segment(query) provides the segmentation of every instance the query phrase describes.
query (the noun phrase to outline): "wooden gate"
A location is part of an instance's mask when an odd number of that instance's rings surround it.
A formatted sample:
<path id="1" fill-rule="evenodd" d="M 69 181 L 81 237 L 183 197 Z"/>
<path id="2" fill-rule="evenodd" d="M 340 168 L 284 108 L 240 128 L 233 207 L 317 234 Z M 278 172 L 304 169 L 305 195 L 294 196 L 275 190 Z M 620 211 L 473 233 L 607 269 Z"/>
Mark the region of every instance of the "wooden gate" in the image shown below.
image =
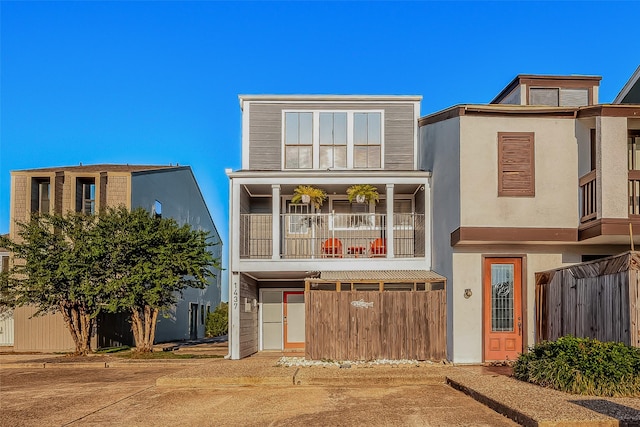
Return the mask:
<path id="1" fill-rule="evenodd" d="M 386 292 L 366 291 L 334 291 L 310 290 L 305 292 L 306 312 L 305 357 L 310 359 L 353 360 L 400 359 L 423 360 L 446 360 L 446 290 L 437 290 L 416 292 L 390 291 Z"/>

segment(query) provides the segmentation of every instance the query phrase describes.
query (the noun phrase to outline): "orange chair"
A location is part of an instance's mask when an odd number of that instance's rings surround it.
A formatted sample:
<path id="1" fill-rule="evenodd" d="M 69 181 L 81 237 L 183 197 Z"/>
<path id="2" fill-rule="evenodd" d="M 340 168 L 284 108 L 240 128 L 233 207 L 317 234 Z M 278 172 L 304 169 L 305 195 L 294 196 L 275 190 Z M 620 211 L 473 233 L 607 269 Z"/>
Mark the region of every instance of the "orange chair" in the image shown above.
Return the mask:
<path id="1" fill-rule="evenodd" d="M 371 242 L 370 249 L 370 256 L 373 257 L 382 257 L 386 256 L 386 239 L 382 238 L 376 238 L 375 240 Z"/>
<path id="2" fill-rule="evenodd" d="M 342 258 L 342 242 L 337 238 L 329 238 L 323 242 L 321 247 L 322 251 L 323 257 L 329 257 L 336 258 L 334 257 Z"/>

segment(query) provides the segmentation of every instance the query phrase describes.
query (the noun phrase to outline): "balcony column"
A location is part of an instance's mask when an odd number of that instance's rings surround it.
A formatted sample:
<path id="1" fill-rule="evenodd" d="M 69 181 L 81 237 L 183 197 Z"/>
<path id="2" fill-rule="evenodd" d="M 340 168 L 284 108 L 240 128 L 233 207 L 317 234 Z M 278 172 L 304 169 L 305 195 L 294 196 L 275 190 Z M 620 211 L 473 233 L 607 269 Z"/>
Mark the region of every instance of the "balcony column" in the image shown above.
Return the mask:
<path id="1" fill-rule="evenodd" d="M 280 259 L 280 226 L 281 222 L 280 217 L 280 185 L 274 184 L 272 187 L 272 259 L 276 260 Z"/>
<path id="2" fill-rule="evenodd" d="M 393 228 L 394 220 L 393 212 L 394 210 L 394 184 L 387 184 L 386 187 L 386 252 L 387 250 L 386 257 L 389 258 L 394 258 L 394 226 Z"/>

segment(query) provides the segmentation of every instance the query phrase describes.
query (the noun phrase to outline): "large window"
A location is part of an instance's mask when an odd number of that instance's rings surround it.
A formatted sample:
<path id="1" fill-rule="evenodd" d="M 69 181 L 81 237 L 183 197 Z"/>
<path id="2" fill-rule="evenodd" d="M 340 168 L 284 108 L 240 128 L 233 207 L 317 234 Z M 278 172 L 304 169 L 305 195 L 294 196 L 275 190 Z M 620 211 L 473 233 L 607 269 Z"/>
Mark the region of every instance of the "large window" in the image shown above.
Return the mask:
<path id="1" fill-rule="evenodd" d="M 50 213 L 51 187 L 49 178 L 32 178 L 31 195 L 31 212 L 46 213 Z"/>
<path id="2" fill-rule="evenodd" d="M 88 214 L 94 214 L 95 212 L 96 191 L 94 178 L 78 178 L 76 184 L 76 211 Z"/>
<path id="3" fill-rule="evenodd" d="M 383 120 L 383 111 L 286 111 L 283 116 L 284 124 L 284 169 L 332 169 L 371 168 L 378 169 L 383 167 L 383 147 L 384 143 Z"/>
<path id="4" fill-rule="evenodd" d="M 321 112 L 319 115 L 319 138 L 320 148 L 319 152 L 320 158 L 320 163 L 319 167 L 322 169 L 333 168 L 346 168 L 347 164 L 347 114 L 343 112 L 339 113 Z"/>
<path id="5" fill-rule="evenodd" d="M 582 106 L 589 105 L 589 90 L 585 88 L 578 88 L 574 89 L 570 88 L 530 88 L 529 93 L 529 105 L 560 106 Z"/>

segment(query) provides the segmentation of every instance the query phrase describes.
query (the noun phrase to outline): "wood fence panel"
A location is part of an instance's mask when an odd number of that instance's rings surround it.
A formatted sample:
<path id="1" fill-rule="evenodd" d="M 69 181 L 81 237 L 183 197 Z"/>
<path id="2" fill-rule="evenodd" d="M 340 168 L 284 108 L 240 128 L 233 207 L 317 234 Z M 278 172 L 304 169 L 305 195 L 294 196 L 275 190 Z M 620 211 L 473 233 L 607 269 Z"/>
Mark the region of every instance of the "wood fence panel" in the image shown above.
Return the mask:
<path id="1" fill-rule="evenodd" d="M 402 292 L 346 291 L 340 292 L 311 290 L 306 292 L 306 331 L 305 356 L 310 359 L 357 360 L 392 359 L 442 360 L 446 358 L 446 290 L 422 292 Z"/>
<path id="2" fill-rule="evenodd" d="M 536 274 L 536 315 L 541 317 L 536 320 L 536 340 L 554 340 L 562 336 L 569 334 L 579 337 L 589 337 L 604 341 L 616 341 L 640 347 L 640 330 L 639 297 L 640 278 L 639 269 L 640 255 L 636 252 L 629 252 L 619 256 L 608 258 L 599 262 L 591 262 Z"/>

